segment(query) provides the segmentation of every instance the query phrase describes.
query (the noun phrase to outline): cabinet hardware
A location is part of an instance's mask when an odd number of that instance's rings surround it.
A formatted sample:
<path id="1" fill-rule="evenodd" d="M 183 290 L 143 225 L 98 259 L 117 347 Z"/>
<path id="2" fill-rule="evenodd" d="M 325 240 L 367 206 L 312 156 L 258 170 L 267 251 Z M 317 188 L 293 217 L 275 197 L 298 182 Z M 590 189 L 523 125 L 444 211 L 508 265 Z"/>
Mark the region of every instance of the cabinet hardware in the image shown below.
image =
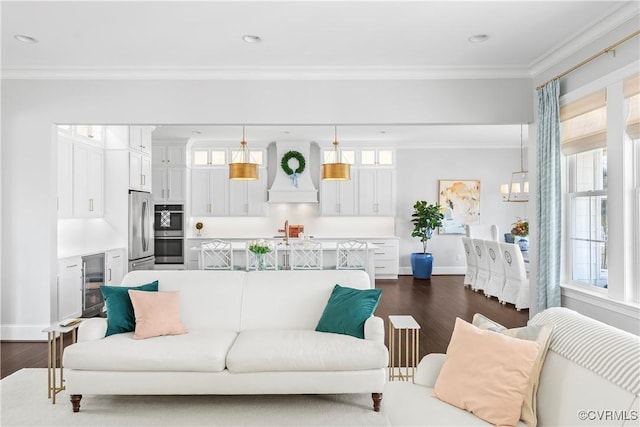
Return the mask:
<path id="1" fill-rule="evenodd" d="M 141 176 L 141 184 L 143 187 L 146 183 L 146 177 L 143 173 Z"/>
<path id="2" fill-rule="evenodd" d="M 92 212 L 94 211 L 94 203 L 93 199 L 89 199 L 89 211 Z"/>
<path id="3" fill-rule="evenodd" d="M 113 256 L 113 259 L 116 259 L 121 257 L 121 255 L 117 255 Z"/>
<path id="4" fill-rule="evenodd" d="M 112 270 L 110 267 L 108 270 L 109 275 L 108 273 L 108 281 L 111 282 L 112 280 Z"/>
<path id="5" fill-rule="evenodd" d="M 79 266 L 76 264 L 72 264 L 74 265 L 69 265 L 65 267 L 67 268 L 74 268 Z"/>

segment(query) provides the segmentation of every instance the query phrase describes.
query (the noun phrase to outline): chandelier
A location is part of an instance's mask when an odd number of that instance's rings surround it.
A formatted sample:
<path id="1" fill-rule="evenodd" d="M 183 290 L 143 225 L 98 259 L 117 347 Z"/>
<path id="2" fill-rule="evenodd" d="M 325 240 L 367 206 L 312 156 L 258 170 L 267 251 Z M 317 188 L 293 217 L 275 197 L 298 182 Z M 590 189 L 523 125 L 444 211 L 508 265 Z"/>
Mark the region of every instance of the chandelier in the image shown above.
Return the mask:
<path id="1" fill-rule="evenodd" d="M 231 159 L 237 161 L 229 163 L 229 180 L 258 180 L 258 164 L 251 162 L 250 155 L 245 138 L 245 128 L 243 125 L 242 130 L 241 150 L 238 159 Z"/>
<path id="2" fill-rule="evenodd" d="M 524 159 L 523 136 L 523 126 L 521 123 L 520 144 L 520 170 L 512 173 L 510 184 L 501 184 L 501 190 L 502 200 L 505 202 L 529 202 L 529 186 L 528 171 L 524 169 Z"/>
<path id="3" fill-rule="evenodd" d="M 333 144 L 334 148 L 331 154 L 331 161 L 322 164 L 322 180 L 332 180 L 345 181 L 350 180 L 350 164 L 341 162 L 341 152 L 339 148 L 339 143 L 337 137 L 337 126 L 334 126 L 334 133 L 335 136 Z"/>

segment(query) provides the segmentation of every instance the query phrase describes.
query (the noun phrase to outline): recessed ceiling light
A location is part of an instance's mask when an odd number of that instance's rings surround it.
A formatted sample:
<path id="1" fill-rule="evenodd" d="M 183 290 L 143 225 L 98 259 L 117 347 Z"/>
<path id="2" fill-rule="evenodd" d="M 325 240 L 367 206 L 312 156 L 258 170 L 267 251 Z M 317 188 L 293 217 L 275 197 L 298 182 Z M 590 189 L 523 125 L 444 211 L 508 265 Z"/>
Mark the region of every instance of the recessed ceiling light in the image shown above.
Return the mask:
<path id="1" fill-rule="evenodd" d="M 486 34 L 476 34 L 478 35 L 474 35 L 468 38 L 468 41 L 471 43 L 479 43 L 487 41 L 489 38 L 490 37 Z"/>
<path id="2" fill-rule="evenodd" d="M 35 38 L 25 35 L 19 34 L 17 34 L 13 37 L 17 40 L 24 43 L 28 43 L 33 44 L 38 43 L 38 40 Z"/>
<path id="3" fill-rule="evenodd" d="M 192 134 L 199 135 L 203 132 L 195 130 L 194 130 L 193 129 Z"/>
<path id="4" fill-rule="evenodd" d="M 262 40 L 259 36 L 255 35 L 244 35 L 241 39 L 247 43 L 258 43 L 262 41 Z"/>

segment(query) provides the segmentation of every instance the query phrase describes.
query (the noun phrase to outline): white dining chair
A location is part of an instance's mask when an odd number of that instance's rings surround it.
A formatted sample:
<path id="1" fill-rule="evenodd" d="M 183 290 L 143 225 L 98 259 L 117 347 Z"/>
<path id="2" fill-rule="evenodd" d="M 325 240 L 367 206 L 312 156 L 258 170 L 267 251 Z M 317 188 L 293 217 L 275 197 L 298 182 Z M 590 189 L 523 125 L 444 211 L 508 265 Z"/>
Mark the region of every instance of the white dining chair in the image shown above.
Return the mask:
<path id="1" fill-rule="evenodd" d="M 491 240 L 485 240 L 484 242 L 488 258 L 490 274 L 485 293 L 488 297 L 496 297 L 500 303 L 502 301 L 502 297 L 505 280 L 505 271 L 503 255 L 498 242 Z"/>
<path id="2" fill-rule="evenodd" d="M 320 242 L 308 241 L 303 242 L 296 242 L 290 243 L 289 247 L 290 253 L 289 257 L 290 267 L 293 270 L 321 270 L 323 266 L 323 256 L 322 245 Z"/>
<path id="3" fill-rule="evenodd" d="M 477 275 L 477 256 L 473 248 L 473 243 L 471 238 L 463 236 L 462 238 L 462 242 L 464 249 L 466 258 L 467 266 L 466 272 L 464 278 L 464 285 L 465 287 L 469 286 L 473 288 Z"/>
<path id="4" fill-rule="evenodd" d="M 231 242 L 220 240 L 214 240 L 210 241 L 204 242 L 201 245 L 200 260 L 200 269 L 205 270 L 233 270 L 233 251 Z"/>
<path id="5" fill-rule="evenodd" d="M 278 270 L 278 246 L 276 242 L 273 242 L 272 249 L 271 251 L 263 255 L 263 270 Z M 253 271 L 258 270 L 258 255 L 252 252 L 248 249 L 249 243 L 247 241 L 245 250 L 246 258 L 246 271 Z"/>
<path id="6" fill-rule="evenodd" d="M 517 244 L 509 243 L 500 243 L 500 248 L 503 255 L 505 271 L 505 284 L 503 290 L 502 302 L 514 304 L 518 311 L 529 307 L 529 280 L 527 276 L 525 265 L 521 250 Z"/>
<path id="7" fill-rule="evenodd" d="M 336 269 L 347 270 L 367 270 L 368 266 L 368 243 L 363 241 L 353 240 L 341 241 L 337 242 L 336 253 Z"/>
<path id="8" fill-rule="evenodd" d="M 490 273 L 489 266 L 488 256 L 484 242 L 486 242 L 482 239 L 472 239 L 473 244 L 473 248 L 476 254 L 477 258 L 477 274 L 475 282 L 472 286 L 473 291 L 485 291 L 490 277 Z"/>

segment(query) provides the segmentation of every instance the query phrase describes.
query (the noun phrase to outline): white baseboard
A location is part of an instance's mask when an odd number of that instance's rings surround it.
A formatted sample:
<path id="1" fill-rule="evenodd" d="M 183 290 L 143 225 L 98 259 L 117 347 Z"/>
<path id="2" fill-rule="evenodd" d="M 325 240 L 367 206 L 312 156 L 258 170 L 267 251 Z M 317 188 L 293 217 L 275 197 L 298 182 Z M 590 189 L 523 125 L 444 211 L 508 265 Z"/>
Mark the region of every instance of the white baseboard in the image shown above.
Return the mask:
<path id="1" fill-rule="evenodd" d="M 435 275 L 464 275 L 466 272 L 466 266 L 446 266 L 440 267 L 434 266 L 432 274 Z M 412 270 L 410 266 L 405 267 L 401 266 L 399 268 L 399 275 L 412 275 Z"/>
<path id="2" fill-rule="evenodd" d="M 0 331 L 1 340 L 6 341 L 47 341 L 47 333 L 41 331 L 51 326 L 48 324 L 45 325 L 2 325 Z"/>

